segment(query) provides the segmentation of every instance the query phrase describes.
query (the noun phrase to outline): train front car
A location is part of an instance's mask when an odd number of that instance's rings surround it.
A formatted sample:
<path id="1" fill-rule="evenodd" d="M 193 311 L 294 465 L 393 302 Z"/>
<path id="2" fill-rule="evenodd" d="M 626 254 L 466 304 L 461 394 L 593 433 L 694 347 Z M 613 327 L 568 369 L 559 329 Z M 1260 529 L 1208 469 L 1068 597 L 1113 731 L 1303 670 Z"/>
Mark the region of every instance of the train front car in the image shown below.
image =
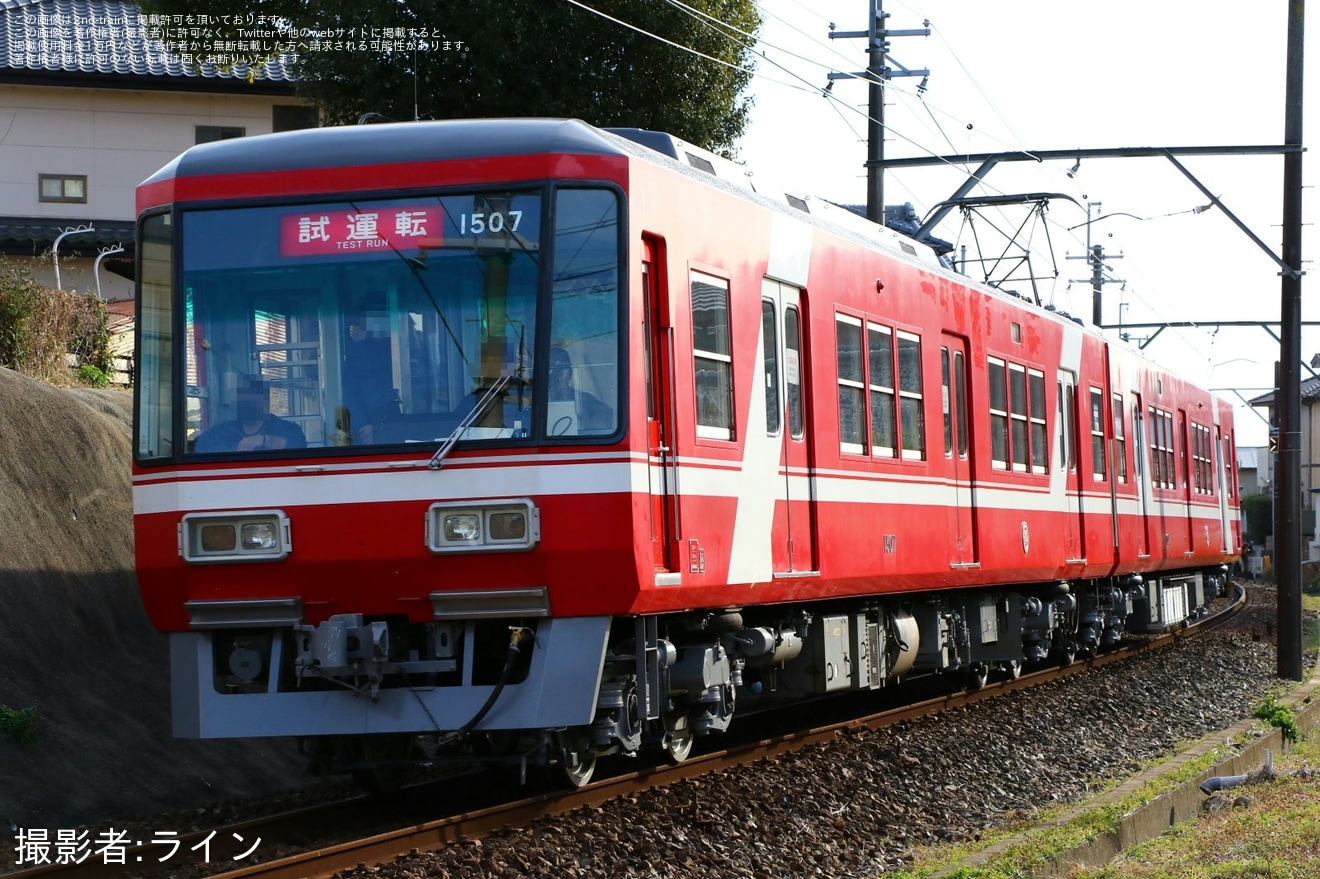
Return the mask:
<path id="1" fill-rule="evenodd" d="M 174 728 L 184 737 L 297 736 L 330 768 L 364 771 L 403 764 L 445 744 L 471 744 L 560 764 L 579 783 L 588 776 L 610 613 L 626 610 L 639 573 L 633 534 L 633 466 L 625 440 L 623 210 L 627 162 L 597 134 L 580 123 L 547 121 L 388 125 L 298 132 L 205 145 L 184 154 L 138 188 L 141 263 L 134 484 L 138 576 L 147 612 L 170 639 Z"/>

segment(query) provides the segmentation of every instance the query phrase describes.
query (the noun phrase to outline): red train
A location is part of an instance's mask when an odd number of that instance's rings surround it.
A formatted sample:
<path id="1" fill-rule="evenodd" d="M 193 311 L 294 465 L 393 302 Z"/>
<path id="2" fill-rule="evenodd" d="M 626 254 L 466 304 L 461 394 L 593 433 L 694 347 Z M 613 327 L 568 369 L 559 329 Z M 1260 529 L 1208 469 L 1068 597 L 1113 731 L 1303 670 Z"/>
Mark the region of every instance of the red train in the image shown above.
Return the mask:
<path id="1" fill-rule="evenodd" d="M 194 737 L 296 736 L 331 767 L 364 771 L 461 749 L 560 766 L 575 784 L 587 780 L 598 755 L 656 748 L 682 760 L 697 735 L 723 730 L 748 705 L 877 686 L 919 673 L 1016 674 L 1024 662 L 1069 661 L 1134 631 L 1178 625 L 1214 595 L 1240 542 L 1231 406 L 1070 319 L 950 272 L 928 248 L 821 201 L 750 182 L 739 168 L 663 134 L 604 131 L 566 120 L 472 120 L 311 130 L 198 145 L 141 185 L 134 491 L 138 575 L 147 612 L 170 640 L 175 734 Z"/>

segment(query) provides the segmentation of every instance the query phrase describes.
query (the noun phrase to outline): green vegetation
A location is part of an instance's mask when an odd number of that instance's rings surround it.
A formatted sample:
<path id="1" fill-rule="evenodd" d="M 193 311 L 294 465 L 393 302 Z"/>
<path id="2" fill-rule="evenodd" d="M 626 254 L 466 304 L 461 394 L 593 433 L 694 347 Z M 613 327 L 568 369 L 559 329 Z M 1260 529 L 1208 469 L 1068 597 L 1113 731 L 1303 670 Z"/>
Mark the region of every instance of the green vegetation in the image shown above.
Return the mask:
<path id="1" fill-rule="evenodd" d="M 1075 873 L 1088 879 L 1237 879 L 1241 877 L 1269 877 L 1273 879 L 1301 879 L 1315 875 L 1315 853 L 1320 850 L 1320 796 L 1314 775 L 1293 773 L 1299 768 L 1314 767 L 1320 759 L 1320 742 L 1314 734 L 1308 734 L 1285 756 L 1275 758 L 1274 767 L 1278 777 L 1273 782 L 1241 788 L 1235 792 L 1250 799 L 1239 806 L 1204 815 L 1194 822 L 1188 822 L 1129 852 L 1107 866 Z"/>
<path id="2" fill-rule="evenodd" d="M 1291 742 L 1296 742 L 1298 738 L 1298 729 L 1294 712 L 1291 707 L 1277 702 L 1274 697 L 1270 696 L 1254 711 L 1253 716 L 1281 729 L 1284 739 Z"/>
<path id="3" fill-rule="evenodd" d="M 1107 833 L 1117 833 L 1124 816 L 1200 775 L 1225 757 L 1225 749 L 1221 746 L 1181 765 L 1175 770 L 1151 779 L 1117 801 L 1101 804 L 1080 813 L 1067 820 L 1061 820 L 1074 806 L 1062 806 L 1031 817 L 1028 831 L 1024 833 L 1021 822 L 976 843 L 940 850 L 936 859 L 908 871 L 895 874 L 902 879 L 925 879 L 938 875 L 956 879 L 1026 879 L 1072 849 L 1096 839 Z M 960 866 L 947 873 L 942 872 L 975 853 L 1012 839 L 1018 839 L 982 866 Z"/>
<path id="4" fill-rule="evenodd" d="M 343 50 L 302 51 L 294 64 L 299 95 L 315 103 L 327 124 L 351 124 L 367 112 L 394 120 L 535 116 L 578 118 L 599 126 L 639 127 L 664 131 L 727 156 L 745 127 L 752 102 L 743 94 L 750 82 L 755 37 L 762 21 L 754 0 L 693 0 L 683 6 L 646 0 L 594 0 L 589 6 L 615 21 L 572 3 L 540 0 L 476 0 L 458 4 L 441 0 L 322 0 L 263 0 L 259 11 L 270 21 L 281 19 L 300 32 L 338 33 Z M 229 0 L 142 0 L 144 12 L 214 16 L 197 60 L 245 61 L 234 53 L 234 44 L 252 40 L 237 29 L 250 26 Z M 348 29 L 398 30 L 402 45 L 347 36 Z M 249 55 L 250 60 L 263 63 L 274 42 Z"/>
<path id="5" fill-rule="evenodd" d="M 37 710 L 34 706 L 22 709 L 16 709 L 0 704 L 0 732 L 20 745 L 27 746 L 36 742 L 36 730 Z"/>
<path id="6" fill-rule="evenodd" d="M 1247 532 L 1253 541 L 1260 543 L 1264 543 L 1265 537 L 1273 533 L 1273 499 L 1271 495 L 1265 494 L 1244 495 L 1241 499 L 1241 507 L 1247 522 Z"/>
<path id="7" fill-rule="evenodd" d="M 101 386 L 107 383 L 112 364 L 109 346 L 108 314 L 104 303 L 95 294 L 53 290 L 37 283 L 32 277 L 28 263 L 0 258 L 0 365 L 56 384 L 67 384 L 70 379 L 68 355 L 74 355 L 80 367 L 77 378 L 87 383 Z"/>

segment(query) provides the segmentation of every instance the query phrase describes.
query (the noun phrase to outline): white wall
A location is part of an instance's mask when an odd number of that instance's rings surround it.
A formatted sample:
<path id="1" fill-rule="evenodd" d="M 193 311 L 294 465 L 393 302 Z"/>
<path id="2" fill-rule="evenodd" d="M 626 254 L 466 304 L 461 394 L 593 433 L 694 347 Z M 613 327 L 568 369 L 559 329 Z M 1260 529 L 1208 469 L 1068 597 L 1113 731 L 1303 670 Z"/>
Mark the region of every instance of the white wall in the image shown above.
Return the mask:
<path id="1" fill-rule="evenodd" d="M 299 104 L 298 100 L 261 95 L 188 93 L 0 84 L 0 216 L 130 221 L 135 218 L 135 187 L 195 143 L 195 125 L 242 126 L 248 136 L 271 132 L 273 104 Z M 38 174 L 86 175 L 88 201 L 84 204 L 39 202 Z M 94 291 L 93 258 L 61 262 L 61 280 L 64 288 Z M 107 300 L 132 296 L 132 282 L 101 269 L 101 290 Z M 34 275 L 40 282 L 54 287 L 54 272 L 49 264 L 34 266 Z"/>

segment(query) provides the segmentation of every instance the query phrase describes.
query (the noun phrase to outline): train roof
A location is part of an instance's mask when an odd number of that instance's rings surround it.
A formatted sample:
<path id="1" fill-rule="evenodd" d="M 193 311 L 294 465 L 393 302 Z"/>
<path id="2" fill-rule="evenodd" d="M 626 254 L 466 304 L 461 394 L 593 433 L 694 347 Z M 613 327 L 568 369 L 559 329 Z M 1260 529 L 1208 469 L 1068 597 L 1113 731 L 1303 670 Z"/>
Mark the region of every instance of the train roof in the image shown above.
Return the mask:
<path id="1" fill-rule="evenodd" d="M 666 133 L 636 128 L 599 129 L 581 120 L 558 118 L 492 118 L 376 124 L 307 129 L 200 144 L 186 151 L 143 183 L 147 185 L 172 179 L 215 175 L 315 170 L 322 168 L 488 158 L 560 153 L 641 158 L 779 212 L 785 213 L 863 246 L 882 249 L 896 257 L 937 270 L 952 271 L 929 246 L 893 229 L 877 224 L 841 206 L 755 174 L 746 167 Z M 984 287 L 996 295 L 1023 299 L 1013 292 Z M 963 283 L 982 288 L 967 276 L 957 275 Z"/>
<path id="2" fill-rule="evenodd" d="M 616 142 L 582 121 L 571 119 L 477 119 L 379 124 L 306 129 L 254 137 L 235 138 L 199 145 L 188 150 L 145 181 L 143 185 L 177 177 L 307 170 L 324 168 L 558 153 L 589 155 L 623 155 Z"/>

